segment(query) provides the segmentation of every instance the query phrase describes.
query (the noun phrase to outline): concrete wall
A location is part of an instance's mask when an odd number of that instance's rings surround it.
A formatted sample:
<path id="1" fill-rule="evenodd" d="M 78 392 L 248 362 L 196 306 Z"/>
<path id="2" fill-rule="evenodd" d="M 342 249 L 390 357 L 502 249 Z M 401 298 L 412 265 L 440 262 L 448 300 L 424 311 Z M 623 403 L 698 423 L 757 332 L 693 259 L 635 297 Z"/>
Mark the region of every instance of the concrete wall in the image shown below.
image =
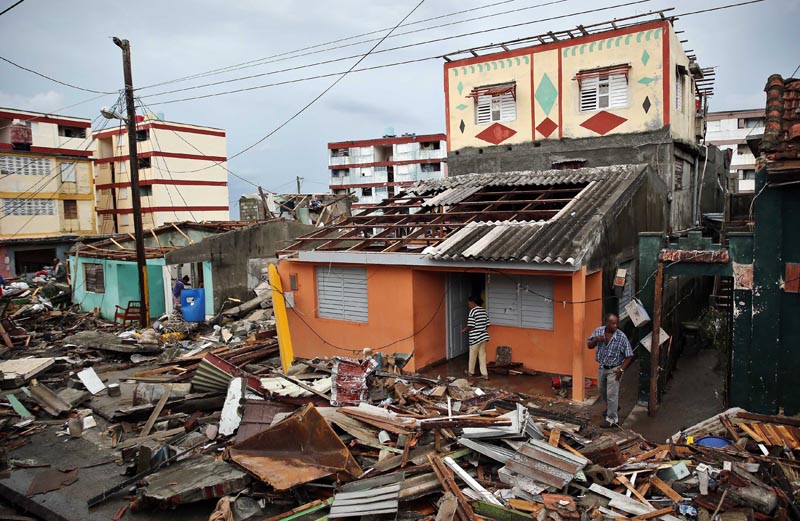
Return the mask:
<path id="1" fill-rule="evenodd" d="M 76 261 L 75 256 L 70 256 L 70 265 L 73 294 L 73 302 L 79 305 L 82 311 L 91 311 L 96 308 L 100 308 L 100 316 L 107 320 L 113 320 L 117 305 L 125 308 L 129 301 L 140 300 L 136 262 L 80 257 Z M 165 259 L 148 259 L 147 264 L 149 301 L 150 305 L 149 312 L 151 318 L 155 318 L 165 314 L 165 296 L 162 269 Z M 86 289 L 84 265 L 88 263 L 95 263 L 103 265 L 105 293 L 95 293 Z"/>
<path id="2" fill-rule="evenodd" d="M 657 173 L 662 182 L 651 185 L 651 189 L 662 196 L 658 202 L 662 207 L 666 204 L 669 223 L 675 230 L 684 229 L 692 225 L 702 212 L 722 212 L 723 199 L 718 187 L 718 180 L 724 177 L 724 164 L 721 152 L 713 146 L 703 148 L 670 139 L 663 130 L 634 134 L 619 134 L 596 138 L 548 140 L 511 145 L 488 146 L 479 148 L 471 147 L 452 152 L 448 157 L 449 171 L 451 176 L 473 173 L 482 173 L 552 169 L 558 162 L 581 159 L 589 167 L 623 164 L 649 164 L 652 171 Z M 676 191 L 675 176 L 675 162 L 678 158 L 685 162 L 684 167 L 682 188 Z M 699 209 L 695 208 L 698 197 L 702 200 Z M 698 191 L 702 179 L 703 189 Z"/>
<path id="3" fill-rule="evenodd" d="M 206 261 L 210 263 L 213 284 L 206 277 L 205 284 L 207 288 L 212 288 L 213 298 L 207 297 L 207 312 L 209 305 L 213 304 L 212 310 L 219 310 L 223 302 L 228 298 L 249 299 L 253 296 L 248 287 L 248 259 L 276 258 L 276 251 L 287 245 L 289 240 L 313 231 L 314 227 L 291 221 L 279 221 L 266 223 L 241 230 L 235 230 L 206 239 L 167 254 L 166 259 L 167 264 L 180 264 Z"/>
<path id="4" fill-rule="evenodd" d="M 674 90 L 675 64 L 688 65 L 688 60 L 669 21 L 657 21 L 621 29 L 515 50 L 449 62 L 444 65 L 448 147 L 450 151 L 492 144 L 514 145 L 532 141 L 642 132 L 660 129 L 672 124 L 670 132 L 677 139 L 694 140 L 694 93 L 692 76 L 686 76 L 684 111 L 676 114 Z M 623 107 L 585 111 L 579 109 L 580 90 L 576 75 L 581 71 L 630 64 L 628 75 L 628 104 Z M 476 124 L 475 101 L 467 97 L 474 88 L 514 82 L 516 86 L 516 118 L 498 123 L 506 128 L 497 130 L 496 123 Z M 599 125 L 592 118 L 597 116 L 605 121 Z"/>

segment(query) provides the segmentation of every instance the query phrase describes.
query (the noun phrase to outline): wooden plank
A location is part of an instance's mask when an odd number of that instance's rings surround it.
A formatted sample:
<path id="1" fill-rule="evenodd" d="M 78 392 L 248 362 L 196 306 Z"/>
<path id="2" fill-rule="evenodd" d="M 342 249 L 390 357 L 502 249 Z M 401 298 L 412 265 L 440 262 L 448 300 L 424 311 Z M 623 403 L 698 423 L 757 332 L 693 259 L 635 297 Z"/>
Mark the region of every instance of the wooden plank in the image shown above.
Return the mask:
<path id="1" fill-rule="evenodd" d="M 575 449 L 567 444 L 564 439 L 559 439 L 559 446 L 564 449 L 576 456 L 587 460 L 587 465 L 592 464 L 591 460 Z"/>
<path id="2" fill-rule="evenodd" d="M 752 429 L 746 423 L 742 423 L 737 425 L 756 442 L 759 443 L 764 443 L 764 440 Z"/>
<path id="3" fill-rule="evenodd" d="M 157 432 L 148 436 L 129 439 L 118 444 L 116 448 L 121 450 L 122 449 L 138 445 L 145 441 L 164 439 L 177 434 L 186 432 L 184 427 L 176 427 L 178 428 Z"/>
<path id="4" fill-rule="evenodd" d="M 560 440 L 561 435 L 561 431 L 557 428 L 554 428 L 550 433 L 549 439 L 548 443 L 552 446 L 557 447 Z"/>
<path id="5" fill-rule="evenodd" d="M 720 416 L 719 419 L 722 424 L 733 438 L 734 442 L 736 442 L 740 439 L 740 435 L 736 431 L 736 430 L 731 421 L 727 416 Z"/>
<path id="6" fill-rule="evenodd" d="M 666 507 L 661 509 L 660 509 L 644 514 L 638 515 L 630 519 L 633 520 L 643 520 L 652 519 L 660 516 L 669 514 L 673 513 L 674 509 L 673 507 Z"/>
<path id="7" fill-rule="evenodd" d="M 449 492 L 446 492 L 443 496 L 441 504 L 440 502 L 439 510 L 435 518 L 435 521 L 452 521 L 456 513 L 458 506 L 458 502 L 456 496 Z"/>
<path id="8" fill-rule="evenodd" d="M 673 502 L 678 503 L 682 501 L 683 497 L 676 491 L 665 482 L 655 475 L 650 478 L 650 484 L 658 489 L 661 493 L 670 498 Z"/>
<path id="9" fill-rule="evenodd" d="M 473 510 L 479 515 L 491 519 L 502 521 L 529 521 L 534 518 L 530 514 L 492 504 L 485 501 L 478 501 L 473 503 L 472 504 Z"/>
<path id="10" fill-rule="evenodd" d="M 625 476 L 621 474 L 617 474 L 617 478 L 623 486 L 631 492 L 633 496 L 637 498 L 640 501 L 645 504 L 650 505 L 647 499 L 641 494 L 638 491 L 629 480 Z"/>
<path id="11" fill-rule="evenodd" d="M 774 423 L 792 426 L 796 427 L 800 427 L 800 418 L 793 418 L 781 416 L 775 416 L 752 413 L 742 411 L 742 412 L 737 413 L 737 418 L 742 418 L 747 420 Z"/>
<path id="12" fill-rule="evenodd" d="M 161 396 L 145 425 L 141 432 L 140 437 L 147 437 L 150 433 L 155 422 L 159 416 L 163 409 L 170 395 L 172 390 L 172 386 L 168 386 L 168 388 Z"/>
<path id="13" fill-rule="evenodd" d="M 1 322 L 0 324 L 0 337 L 2 337 L 4 344 L 9 348 L 13 348 L 14 345 L 2 324 Z"/>

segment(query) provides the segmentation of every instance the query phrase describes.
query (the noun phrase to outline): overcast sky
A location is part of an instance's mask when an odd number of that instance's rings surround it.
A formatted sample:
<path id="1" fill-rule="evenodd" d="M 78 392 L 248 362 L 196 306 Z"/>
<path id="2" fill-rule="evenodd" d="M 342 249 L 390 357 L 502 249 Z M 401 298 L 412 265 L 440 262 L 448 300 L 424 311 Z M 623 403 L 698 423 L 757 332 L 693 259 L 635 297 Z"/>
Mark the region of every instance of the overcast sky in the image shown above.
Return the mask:
<path id="1" fill-rule="evenodd" d="M 121 54 L 109 37 L 128 38 L 132 45 L 134 85 L 142 87 L 394 26 L 415 7 L 420 0 L 265 0 L 191 1 L 27 0 L 0 18 L 1 56 L 65 82 L 96 91 L 115 91 L 122 87 Z M 263 143 L 229 162 L 229 170 L 272 191 L 294 191 L 295 176 L 303 176 L 303 191 L 327 192 L 327 142 L 378 137 L 390 126 L 397 132 L 432 133 L 445 131 L 442 59 L 349 74 L 315 104 Z M 154 96 L 160 92 L 363 54 L 376 42 L 369 42 L 305 56 L 287 55 L 273 62 L 230 72 L 141 90 L 138 94 L 148 106 L 168 120 L 225 128 L 229 157 L 265 136 L 328 87 L 336 77 L 316 79 L 196 100 L 165 104 L 161 102 L 348 70 L 357 58 L 177 93 Z M 487 5 L 484 9 L 399 28 L 396 32 L 418 31 L 386 39 L 377 50 L 556 17 L 561 18 L 367 56 L 359 68 L 436 56 L 462 49 L 673 7 L 676 14 L 735 3 L 742 0 L 652 0 L 593 13 L 575 14 L 592 9 L 629 3 L 625 0 L 426 0 L 405 23 L 409 23 Z M 800 6 L 798 0 L 767 0 L 761 3 L 681 18 L 675 24 L 703 67 L 717 66 L 716 96 L 711 100 L 711 111 L 764 107 L 763 87 L 770 73 L 791 74 L 800 63 L 800 42 L 795 35 Z M 98 95 L 53 83 L 0 61 L 0 106 L 94 118 L 101 106 L 114 104 L 116 94 L 60 110 Z M 238 216 L 238 197 L 256 191 L 253 185 L 234 177 L 229 178 L 231 216 Z M 340 46 L 382 36 L 378 34 L 334 44 Z M 478 19 L 436 29 L 430 27 L 472 18 Z M 0 0 L 0 11 L 14 1 Z M 492 16 L 504 11 L 521 9 L 514 13 Z"/>

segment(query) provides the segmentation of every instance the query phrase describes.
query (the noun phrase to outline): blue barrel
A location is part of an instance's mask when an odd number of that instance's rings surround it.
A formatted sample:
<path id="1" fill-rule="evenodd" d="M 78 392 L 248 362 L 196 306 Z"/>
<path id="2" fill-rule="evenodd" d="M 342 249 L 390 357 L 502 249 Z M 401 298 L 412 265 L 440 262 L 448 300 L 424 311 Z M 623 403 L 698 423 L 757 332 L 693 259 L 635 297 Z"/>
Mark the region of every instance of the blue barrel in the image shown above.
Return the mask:
<path id="1" fill-rule="evenodd" d="M 196 289 L 183 289 L 181 292 L 181 308 L 184 319 L 188 322 L 203 322 L 205 318 L 205 295 L 204 288 L 200 288 Z"/>

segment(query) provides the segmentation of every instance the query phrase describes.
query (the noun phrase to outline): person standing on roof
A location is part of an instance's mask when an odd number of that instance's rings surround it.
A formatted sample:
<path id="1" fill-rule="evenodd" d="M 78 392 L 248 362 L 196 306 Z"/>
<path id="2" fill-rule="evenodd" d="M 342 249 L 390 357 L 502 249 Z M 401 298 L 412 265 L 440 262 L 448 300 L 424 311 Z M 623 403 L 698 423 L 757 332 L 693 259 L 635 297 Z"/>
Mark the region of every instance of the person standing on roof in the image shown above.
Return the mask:
<path id="1" fill-rule="evenodd" d="M 476 361 L 478 361 L 482 379 L 489 380 L 486 359 L 486 347 L 489 339 L 488 328 L 490 324 L 486 310 L 481 306 L 482 302 L 481 298 L 477 296 L 471 296 L 468 300 L 469 311 L 467 325 L 461 332 L 468 332 L 469 336 L 469 364 L 466 373 L 469 376 L 474 376 Z"/>
<path id="2" fill-rule="evenodd" d="M 624 372 L 632 362 L 634 354 L 629 341 L 623 332 L 618 329 L 618 317 L 612 313 L 606 316 L 605 326 L 598 327 L 587 340 L 587 348 L 596 350 L 596 360 L 600 364 L 598 384 L 601 398 L 607 403 L 607 409 L 604 421 L 599 425 L 603 428 L 608 428 L 618 424 L 619 396 L 620 381 Z"/>
<path id="3" fill-rule="evenodd" d="M 180 301 L 181 293 L 187 284 L 189 286 L 190 280 L 189 275 L 184 275 L 181 279 L 177 280 L 173 289 L 173 302 L 175 306 L 180 306 Z"/>

